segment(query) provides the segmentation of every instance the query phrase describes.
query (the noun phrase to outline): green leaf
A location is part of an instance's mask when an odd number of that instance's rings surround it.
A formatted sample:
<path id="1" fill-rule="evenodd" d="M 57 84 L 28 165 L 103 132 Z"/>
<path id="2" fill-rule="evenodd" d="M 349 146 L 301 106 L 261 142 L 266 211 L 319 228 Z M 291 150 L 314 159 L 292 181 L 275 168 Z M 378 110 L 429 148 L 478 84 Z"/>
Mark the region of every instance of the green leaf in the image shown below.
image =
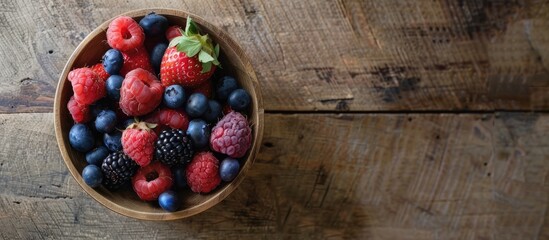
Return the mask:
<path id="1" fill-rule="evenodd" d="M 188 17 L 187 20 L 185 30 L 185 35 L 188 36 L 194 35 L 199 33 L 199 31 L 198 26 L 194 23 L 190 17 Z"/>
<path id="2" fill-rule="evenodd" d="M 208 63 L 202 63 L 202 69 L 201 73 L 205 73 L 210 71 L 212 66 L 212 63 L 210 62 L 206 62 Z"/>
<path id="3" fill-rule="evenodd" d="M 214 49 L 215 55 L 216 60 L 218 56 L 219 58 L 219 44 L 216 44 L 215 48 Z"/>
<path id="4" fill-rule="evenodd" d="M 199 61 L 203 63 L 212 62 L 214 59 L 210 54 L 203 50 L 202 49 L 199 53 L 198 57 Z"/>
<path id="5" fill-rule="evenodd" d="M 170 41 L 170 42 L 168 47 L 172 47 L 177 45 L 182 41 L 183 37 L 184 36 L 179 36 L 174 38 Z"/>
<path id="6" fill-rule="evenodd" d="M 195 38 L 191 37 L 183 37 L 177 46 L 177 50 L 181 52 L 184 52 L 187 56 L 192 57 L 194 56 L 201 50 L 202 46 L 199 40 Z"/>

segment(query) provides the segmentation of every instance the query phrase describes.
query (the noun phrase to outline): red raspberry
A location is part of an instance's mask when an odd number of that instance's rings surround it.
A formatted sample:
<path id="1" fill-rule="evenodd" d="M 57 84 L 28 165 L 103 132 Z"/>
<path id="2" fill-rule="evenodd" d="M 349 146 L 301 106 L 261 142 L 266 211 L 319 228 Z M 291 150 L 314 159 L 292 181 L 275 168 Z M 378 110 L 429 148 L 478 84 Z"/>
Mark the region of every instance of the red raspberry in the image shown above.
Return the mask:
<path id="1" fill-rule="evenodd" d="M 164 89 L 160 82 L 153 74 L 145 70 L 139 68 L 129 72 L 126 76 L 122 84 L 121 90 L 120 107 L 125 114 L 129 116 L 140 116 L 149 113 L 155 109 L 161 102 Z"/>
<path id="2" fill-rule="evenodd" d="M 225 154 L 233 158 L 239 158 L 244 156 L 251 145 L 251 130 L 246 119 L 242 114 L 233 111 L 224 116 L 216 125 L 212 130 L 210 141 L 211 146 L 214 151 Z"/>
<path id="3" fill-rule="evenodd" d="M 146 166 L 152 161 L 154 150 L 154 146 L 157 139 L 157 136 L 155 132 L 150 129 L 156 125 L 144 122 L 138 122 L 129 125 L 123 132 L 121 141 L 122 143 L 124 153 L 134 160 L 138 165 L 142 166 Z"/>
<path id="4" fill-rule="evenodd" d="M 98 76 L 101 81 L 105 82 L 110 75 L 106 72 L 102 63 L 100 63 L 93 65 L 91 68 L 91 70 L 95 72 Z"/>
<path id="5" fill-rule="evenodd" d="M 122 51 L 126 51 L 134 49 L 143 45 L 145 37 L 144 31 L 136 21 L 129 17 L 125 16 L 120 16 L 112 21 L 109 25 L 106 33 L 109 46 L 118 50 Z"/>
<path id="6" fill-rule="evenodd" d="M 169 168 L 160 162 L 156 162 L 141 168 L 137 170 L 136 174 L 132 177 L 132 183 L 134 191 L 136 192 L 140 199 L 147 201 L 152 201 L 157 199 L 160 194 L 170 189 L 173 184 L 172 174 Z"/>
<path id="7" fill-rule="evenodd" d="M 186 173 L 187 183 L 193 192 L 200 193 L 207 193 L 211 191 L 217 187 L 221 181 L 219 170 L 219 162 L 211 152 L 201 152 L 196 154 L 191 162 L 186 169 Z"/>
<path id="8" fill-rule="evenodd" d="M 212 84 L 210 80 L 207 80 L 207 81 L 200 85 L 191 89 L 191 94 L 194 93 L 200 93 L 204 94 L 207 98 L 211 98 L 212 94 Z"/>
<path id="9" fill-rule="evenodd" d="M 186 131 L 188 127 L 189 123 L 189 118 L 186 113 L 182 110 L 177 110 L 166 108 L 161 108 L 154 112 L 146 118 L 145 122 L 149 122 L 163 125 L 168 126 L 175 129 L 180 129 Z"/>
<path id="10" fill-rule="evenodd" d="M 182 31 L 183 31 L 181 27 L 176 25 L 172 25 L 174 26 L 170 26 L 166 31 L 165 35 L 167 40 L 170 41 L 174 38 L 180 36 L 182 36 Z"/>
<path id="11" fill-rule="evenodd" d="M 76 123 L 84 123 L 90 120 L 90 116 L 89 107 L 86 105 L 82 105 L 77 102 L 74 98 L 72 95 L 67 105 L 67 107 L 73 119 Z"/>
<path id="12" fill-rule="evenodd" d="M 148 55 L 147 51 L 144 47 L 140 47 L 125 52 L 121 52 L 123 56 L 124 62 L 122 69 L 120 71 L 121 76 L 125 76 L 129 72 L 137 68 L 141 68 L 150 72 L 153 73 L 154 71 L 150 63 L 149 55 Z"/>
<path id="13" fill-rule="evenodd" d="M 79 104 L 84 105 L 89 105 L 98 100 L 106 95 L 105 82 L 100 80 L 97 74 L 89 68 L 78 68 L 70 71 L 68 75 L 68 79 L 71 83 L 74 94 L 74 98 Z"/>

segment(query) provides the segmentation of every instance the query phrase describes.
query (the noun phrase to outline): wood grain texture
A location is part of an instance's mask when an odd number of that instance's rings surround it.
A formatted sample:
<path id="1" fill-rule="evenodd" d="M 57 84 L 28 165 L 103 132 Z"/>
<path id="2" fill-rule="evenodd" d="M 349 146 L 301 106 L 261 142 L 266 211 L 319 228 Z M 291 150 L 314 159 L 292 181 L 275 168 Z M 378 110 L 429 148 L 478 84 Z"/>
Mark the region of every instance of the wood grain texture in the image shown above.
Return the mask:
<path id="1" fill-rule="evenodd" d="M 252 60 L 263 90 L 266 110 L 327 110 L 331 111 L 410 110 L 453 110 L 457 111 L 507 109 L 514 110 L 546 110 L 549 106 L 549 31 L 549 2 L 543 1 L 455 0 L 386 1 L 362 0 L 295 1 L 284 0 L 270 1 L 261 0 L 197 1 L 146 1 L 116 2 L 104 0 L 84 1 L 7 1 L 0 4 L 0 78 L 0 112 L 50 112 L 57 79 L 66 61 L 79 42 L 100 23 L 118 14 L 134 9 L 150 7 L 167 7 L 185 10 L 196 14 L 229 32 L 243 47 Z"/>
<path id="2" fill-rule="evenodd" d="M 0 238 L 102 238 L 161 238 L 288 239 L 544 239 L 548 237 L 549 225 L 547 220 L 549 157 L 549 115 L 532 114 L 458 115 L 364 115 L 360 114 L 266 115 L 263 148 L 252 169 L 239 188 L 221 203 L 205 212 L 185 220 L 166 222 L 139 221 L 121 216 L 105 208 L 84 193 L 67 171 L 58 152 L 54 135 L 52 114 L 11 114 L 0 116 L 0 176 Z"/>

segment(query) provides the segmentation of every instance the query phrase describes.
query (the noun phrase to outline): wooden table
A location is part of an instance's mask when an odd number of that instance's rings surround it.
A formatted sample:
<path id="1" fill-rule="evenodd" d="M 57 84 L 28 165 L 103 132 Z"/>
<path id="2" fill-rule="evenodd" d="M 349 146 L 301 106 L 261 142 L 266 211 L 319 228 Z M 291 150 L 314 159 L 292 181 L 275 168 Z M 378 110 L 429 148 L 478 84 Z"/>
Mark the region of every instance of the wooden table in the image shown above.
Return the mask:
<path id="1" fill-rule="evenodd" d="M 148 238 L 295 239 L 549 239 L 549 114 L 549 1 L 444 0 L 343 0 L 293 1 L 289 0 L 177 1 L 25 1 L 1 0 L 0 5 L 0 226 L 0 239 Z M 66 61 L 79 42 L 96 26 L 116 15 L 135 8 L 166 7 L 183 9 L 199 15 L 228 31 L 251 57 L 262 87 L 266 111 L 264 139 L 259 157 L 243 184 L 223 202 L 202 214 L 183 220 L 167 222 L 146 222 L 123 217 L 105 208 L 84 193 L 65 168 L 54 137 L 52 106 L 58 77 Z"/>

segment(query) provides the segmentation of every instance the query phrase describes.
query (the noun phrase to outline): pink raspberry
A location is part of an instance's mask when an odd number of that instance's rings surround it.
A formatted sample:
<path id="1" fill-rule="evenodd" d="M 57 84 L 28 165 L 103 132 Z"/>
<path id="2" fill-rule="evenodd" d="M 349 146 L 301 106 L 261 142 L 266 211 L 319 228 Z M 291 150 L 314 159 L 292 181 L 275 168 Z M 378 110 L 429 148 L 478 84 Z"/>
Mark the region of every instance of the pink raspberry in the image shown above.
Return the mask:
<path id="1" fill-rule="evenodd" d="M 213 190 L 220 184 L 221 180 L 219 170 L 219 160 L 210 152 L 201 152 L 196 154 L 191 162 L 186 169 L 186 173 L 187 183 L 193 192 L 200 193 L 207 193 Z"/>
<path id="2" fill-rule="evenodd" d="M 242 114 L 233 111 L 224 116 L 213 129 L 210 139 L 210 144 L 212 149 L 217 152 L 225 154 L 233 158 L 239 158 L 244 156 L 251 145 L 251 129 L 248 124 L 247 120 Z"/>

